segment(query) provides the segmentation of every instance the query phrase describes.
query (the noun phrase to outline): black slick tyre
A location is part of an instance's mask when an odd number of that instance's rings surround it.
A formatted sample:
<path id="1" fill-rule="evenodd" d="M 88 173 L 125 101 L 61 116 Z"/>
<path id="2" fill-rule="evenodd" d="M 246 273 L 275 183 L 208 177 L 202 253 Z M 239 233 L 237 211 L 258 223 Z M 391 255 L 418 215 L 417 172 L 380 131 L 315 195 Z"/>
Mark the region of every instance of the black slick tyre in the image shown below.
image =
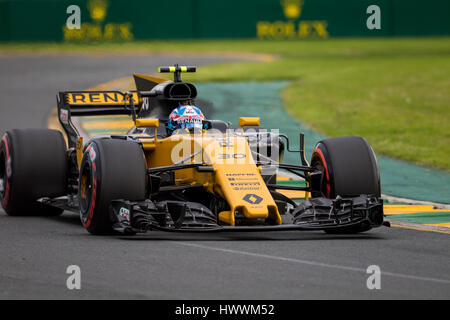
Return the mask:
<path id="1" fill-rule="evenodd" d="M 144 200 L 146 192 L 146 167 L 144 155 L 140 145 L 134 142 L 115 139 L 95 139 L 87 147 L 84 153 L 80 171 L 78 194 L 80 209 L 80 216 L 83 226 L 87 229 L 89 233 L 97 235 L 112 234 L 112 221 L 110 215 L 110 204 L 111 200 L 122 199 L 133 201 Z"/>
<path id="2" fill-rule="evenodd" d="M 2 138 L 0 148 L 0 199 L 2 207 L 8 215 L 57 215 L 63 213 L 62 209 L 50 207 L 36 201 L 42 197 L 55 198 L 66 194 L 68 167 L 68 162 L 66 154 L 66 143 L 60 131 L 45 129 L 14 129 L 7 132 Z"/>
<path id="3" fill-rule="evenodd" d="M 311 166 L 318 169 L 322 172 L 322 182 L 320 186 L 320 190 L 315 190 L 312 194 L 323 196 L 334 200 L 338 195 L 344 198 L 349 197 L 355 197 L 363 194 L 381 197 L 380 176 L 377 162 L 374 151 L 366 140 L 360 137 L 340 137 L 327 139 L 318 142 L 313 152 L 311 160 Z M 369 230 L 370 226 L 364 225 L 337 229 L 331 233 L 355 233 Z"/>

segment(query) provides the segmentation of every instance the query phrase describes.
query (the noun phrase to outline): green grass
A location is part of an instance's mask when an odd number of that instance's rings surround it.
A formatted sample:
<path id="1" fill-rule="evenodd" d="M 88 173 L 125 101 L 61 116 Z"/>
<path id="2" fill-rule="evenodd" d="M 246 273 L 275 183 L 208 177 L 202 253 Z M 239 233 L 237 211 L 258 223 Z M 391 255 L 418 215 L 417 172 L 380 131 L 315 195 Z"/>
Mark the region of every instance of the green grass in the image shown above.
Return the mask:
<path id="1" fill-rule="evenodd" d="M 241 53 L 248 52 L 274 55 L 276 59 L 269 61 L 256 61 L 220 64 L 199 68 L 198 73 L 184 78 L 194 81 L 237 81 L 254 80 L 263 81 L 289 79 L 293 82 L 281 93 L 288 112 L 317 131 L 327 136 L 358 135 L 365 137 L 372 145 L 376 152 L 396 158 L 443 169 L 450 170 L 450 38 L 402 38 L 378 39 L 335 39 L 324 41 L 267 41 L 253 40 L 141 42 L 118 45 L 113 43 L 96 45 L 60 44 L 14 44 L 0 45 L 0 53 L 67 53 L 88 52 L 100 54 L 109 53 L 162 53 L 166 52 L 187 53 Z"/>

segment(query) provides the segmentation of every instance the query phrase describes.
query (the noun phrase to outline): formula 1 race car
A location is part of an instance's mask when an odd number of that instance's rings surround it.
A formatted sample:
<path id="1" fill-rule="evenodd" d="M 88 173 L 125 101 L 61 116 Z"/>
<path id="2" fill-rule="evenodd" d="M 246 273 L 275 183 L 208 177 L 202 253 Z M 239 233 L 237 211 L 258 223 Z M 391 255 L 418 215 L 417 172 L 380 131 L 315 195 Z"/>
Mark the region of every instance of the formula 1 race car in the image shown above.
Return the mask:
<path id="1" fill-rule="evenodd" d="M 366 140 L 359 137 L 345 137 L 325 139 L 317 143 L 309 165 L 304 155 L 304 134 L 299 134 L 299 150 L 292 150 L 288 136 L 259 128 L 259 118 L 239 117 L 239 128 L 232 128 L 230 124 L 220 120 L 203 120 L 201 129 L 169 133 L 167 120 L 172 110 L 183 104 L 193 104 L 197 95 L 196 86 L 181 80 L 181 72 L 195 72 L 196 68 L 176 65 L 172 67 L 160 67 L 159 72 L 174 72 L 174 81 L 134 74 L 137 90 L 125 92 L 113 91 L 80 91 L 60 92 L 57 97 L 58 115 L 67 140 L 60 131 L 45 129 L 16 129 L 8 131 L 1 140 L 0 155 L 0 197 L 3 209 L 10 215 L 59 215 L 65 210 L 80 212 L 82 225 L 92 234 L 134 234 L 151 230 L 199 232 L 295 230 L 323 230 L 330 233 L 354 233 L 366 231 L 383 224 L 383 204 L 381 199 L 380 176 L 375 154 Z M 71 117 L 130 115 L 135 125 L 127 134 L 94 136 L 84 143 Z M 305 180 L 305 186 L 279 185 L 276 178 L 281 170 Z M 305 191 L 305 201 L 297 202 L 282 193 L 286 190 Z M 298 164 L 284 164 L 282 160 L 285 152 L 298 153 Z"/>

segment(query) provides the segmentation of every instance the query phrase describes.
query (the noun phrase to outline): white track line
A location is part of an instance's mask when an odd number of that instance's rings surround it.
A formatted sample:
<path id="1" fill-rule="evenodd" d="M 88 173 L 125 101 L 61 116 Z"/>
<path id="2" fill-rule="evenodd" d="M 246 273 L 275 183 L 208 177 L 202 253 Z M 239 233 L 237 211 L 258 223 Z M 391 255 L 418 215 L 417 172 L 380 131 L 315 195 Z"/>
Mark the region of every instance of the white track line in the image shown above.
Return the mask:
<path id="1" fill-rule="evenodd" d="M 237 250 L 227 249 L 207 246 L 185 242 L 179 242 L 171 241 L 172 243 L 185 246 L 204 249 L 221 252 L 235 254 L 250 256 L 254 257 L 294 263 L 314 266 L 340 270 L 357 272 L 367 274 L 367 270 L 366 269 L 347 266 L 317 262 L 313 261 L 282 257 Z M 444 279 L 425 277 L 404 274 L 389 272 L 381 271 L 381 275 L 407 279 L 425 281 L 438 283 L 450 285 L 450 280 Z"/>

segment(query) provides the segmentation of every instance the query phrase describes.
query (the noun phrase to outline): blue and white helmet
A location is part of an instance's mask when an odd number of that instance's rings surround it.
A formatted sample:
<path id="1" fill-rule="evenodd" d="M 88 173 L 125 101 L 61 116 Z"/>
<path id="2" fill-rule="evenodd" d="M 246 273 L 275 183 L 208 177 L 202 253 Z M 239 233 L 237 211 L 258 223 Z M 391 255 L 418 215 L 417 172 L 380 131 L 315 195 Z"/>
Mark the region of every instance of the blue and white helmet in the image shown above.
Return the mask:
<path id="1" fill-rule="evenodd" d="M 186 129 L 197 128 L 201 130 L 203 126 L 203 121 L 205 118 L 203 114 L 200 109 L 195 106 L 191 105 L 184 105 L 178 107 L 173 110 L 169 116 L 168 128 L 171 133 L 176 130 L 181 129 Z"/>

